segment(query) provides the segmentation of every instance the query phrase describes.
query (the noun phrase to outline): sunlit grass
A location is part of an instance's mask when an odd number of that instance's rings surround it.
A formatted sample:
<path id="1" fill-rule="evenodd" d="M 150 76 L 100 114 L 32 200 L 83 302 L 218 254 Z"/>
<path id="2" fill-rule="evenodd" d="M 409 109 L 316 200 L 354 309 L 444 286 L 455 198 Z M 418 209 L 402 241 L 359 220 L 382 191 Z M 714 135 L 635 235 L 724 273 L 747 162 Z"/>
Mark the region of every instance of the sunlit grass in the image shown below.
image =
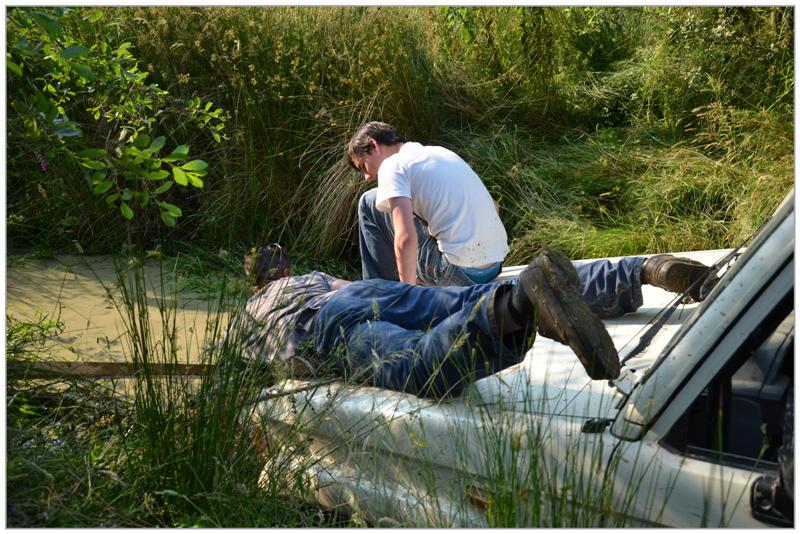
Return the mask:
<path id="1" fill-rule="evenodd" d="M 185 213 L 175 231 L 156 222 L 136 219 L 129 228 L 94 200 L 69 165 L 53 165 L 45 175 L 24 174 L 24 157 L 9 167 L 19 186 L 10 189 L 9 230 L 13 240 L 33 246 L 97 252 L 116 251 L 129 240 L 161 244 L 165 255 L 182 253 L 175 244 L 190 244 L 213 254 L 277 240 L 316 265 L 348 265 L 357 273 L 355 203 L 364 186 L 342 162 L 345 144 L 359 124 L 372 119 L 393 123 L 411 139 L 453 148 L 473 166 L 503 207 L 501 214 L 513 245 L 509 261 L 523 261 L 546 242 L 567 249 L 573 257 L 726 247 L 740 241 L 764 220 L 790 188 L 793 177 L 793 91 L 792 30 L 786 8 L 459 8 L 351 6 L 347 7 L 158 7 L 110 8 L 93 31 L 107 39 L 130 40 L 141 68 L 178 100 L 199 96 L 227 110 L 226 142 L 220 145 L 177 124 L 161 124 L 164 131 L 181 137 L 210 165 L 204 188 L 185 196 L 171 190 L 167 197 Z"/>
<path id="2" fill-rule="evenodd" d="M 271 366 L 255 368 L 242 363 L 239 335 L 225 336 L 225 312 L 231 298 L 223 280 L 216 298 L 207 302 L 210 319 L 203 332 L 191 336 L 176 324 L 179 297 L 173 262 L 163 261 L 159 280 L 145 279 L 142 258 L 133 257 L 117 264 L 117 283 L 105 286 L 127 329 L 124 351 L 136 374 L 121 380 L 67 378 L 48 381 L 9 378 L 7 392 L 8 438 L 9 526 L 113 527 L 128 526 L 208 527 L 231 526 L 330 526 L 343 519 L 305 503 L 301 487 L 287 494 L 285 485 L 265 483 L 261 468 L 270 457 L 279 457 L 286 448 L 297 443 L 296 438 L 272 439 L 269 452 L 259 447 L 254 416 L 258 394 L 275 379 Z M 60 332 L 57 318 L 43 317 L 31 322 L 10 321 L 7 342 L 11 358 L 47 357 L 43 343 Z M 209 369 L 199 377 L 160 372 L 161 367 L 198 362 Z M 284 465 L 271 475 L 278 481 L 294 478 L 301 465 Z"/>

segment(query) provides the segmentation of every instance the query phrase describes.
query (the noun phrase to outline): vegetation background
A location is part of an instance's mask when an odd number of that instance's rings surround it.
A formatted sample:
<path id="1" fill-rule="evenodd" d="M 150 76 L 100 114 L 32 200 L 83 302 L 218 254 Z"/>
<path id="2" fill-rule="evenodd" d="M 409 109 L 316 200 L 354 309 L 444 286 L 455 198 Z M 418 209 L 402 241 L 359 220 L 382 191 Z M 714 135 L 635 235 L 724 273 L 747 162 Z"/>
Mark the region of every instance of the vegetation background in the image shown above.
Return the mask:
<path id="1" fill-rule="evenodd" d="M 577 257 L 730 247 L 754 231 L 793 185 L 793 8 L 435 7 L 254 7 L 164 8 L 150 7 L 61 10 L 14 8 L 7 12 L 7 42 L 8 78 L 8 235 L 10 247 L 51 251 L 116 252 L 128 244 L 167 250 L 192 245 L 202 250 L 242 250 L 263 241 L 280 241 L 314 264 L 345 270 L 358 264 L 354 203 L 365 186 L 343 163 L 343 147 L 358 125 L 372 119 L 392 123 L 413 140 L 452 147 L 474 167 L 502 206 L 501 216 L 511 238 L 510 262 L 523 262 L 548 242 Z M 155 194 L 165 176 L 131 172 L 120 155 L 135 145 L 137 136 L 187 147 L 207 164 L 198 187 L 173 187 Z M 131 200 L 119 206 L 131 193 L 146 192 L 173 208 Z M 123 75 L 101 74 L 122 56 Z M 76 134 L 62 135 L 65 122 L 75 125 Z M 41 99 L 53 101 L 51 113 L 42 112 Z M 161 223 L 161 212 L 173 215 L 173 226 Z M 109 175 L 98 187 L 97 168 Z M 75 55 L 75 45 L 85 45 L 86 53 Z M 84 65 L 94 66 L 93 74 L 85 77 Z"/>
<path id="2" fill-rule="evenodd" d="M 751 235 L 793 186 L 794 11 L 792 7 L 329 7 L 226 7 L 16 8 L 7 9 L 7 235 L 10 254 L 146 252 L 188 256 L 184 269 L 240 277 L 242 253 L 255 244 L 274 240 L 289 246 L 300 267 L 320 269 L 343 277 L 359 276 L 354 205 L 366 185 L 343 162 L 344 146 L 356 128 L 370 119 L 393 123 L 409 138 L 454 149 L 473 166 L 502 206 L 501 215 L 512 243 L 508 263 L 523 263 L 547 243 L 560 247 L 574 258 L 730 247 Z M 7 384 L 9 526 L 339 526 L 343 520 L 305 504 L 303 487 L 287 497 L 285 481 L 303 470 L 283 464 L 259 484 L 260 457 L 239 416 L 264 383 L 229 365 L 196 388 L 172 376 L 165 383 L 146 373 L 137 377 L 130 399 L 113 396 L 107 384 L 60 380 L 51 385 L 12 380 Z M 120 274 L 121 312 L 130 321 L 130 357 L 146 370 L 149 362 L 176 362 L 182 345 L 173 332 L 157 340 L 148 333 L 141 279 Z M 34 359 L 62 327 L 56 316 L 25 323 L 7 317 L 8 358 Z M 271 462 L 301 441 L 302 429 L 292 429 L 298 440 L 273 446 Z M 213 362 L 235 361 L 235 345 L 211 354 Z M 168 295 L 162 295 L 161 313 L 166 327 L 172 321 Z M 587 526 L 567 515 L 558 526 Z"/>

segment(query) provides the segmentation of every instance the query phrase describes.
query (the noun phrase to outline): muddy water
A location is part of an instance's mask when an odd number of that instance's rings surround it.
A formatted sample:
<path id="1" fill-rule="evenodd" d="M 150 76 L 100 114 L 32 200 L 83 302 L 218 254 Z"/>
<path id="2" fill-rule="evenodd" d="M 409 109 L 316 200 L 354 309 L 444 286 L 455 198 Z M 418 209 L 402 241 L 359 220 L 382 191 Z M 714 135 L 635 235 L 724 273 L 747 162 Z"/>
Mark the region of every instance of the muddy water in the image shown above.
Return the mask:
<path id="1" fill-rule="evenodd" d="M 33 320 L 39 312 L 53 318 L 58 317 L 63 324 L 63 332 L 48 343 L 48 352 L 54 359 L 74 361 L 127 361 L 130 357 L 129 338 L 121 304 L 114 258 L 110 256 L 60 256 L 53 260 L 36 260 L 14 261 L 7 265 L 6 292 L 6 313 L 19 320 Z M 214 310 L 210 312 L 207 302 L 193 293 L 184 293 L 179 296 L 175 318 L 178 340 L 181 347 L 180 357 L 182 362 L 193 363 L 199 361 L 200 347 L 204 346 L 206 328 L 210 321 L 222 321 L 223 329 L 229 318 L 227 314 L 218 315 Z M 163 332 L 163 323 L 158 309 L 157 298 L 161 293 L 162 277 L 158 263 L 154 261 L 146 264 L 145 271 L 151 334 L 159 341 Z M 165 273 L 164 294 L 171 298 L 174 293 L 173 274 Z M 105 287 L 110 289 L 111 299 Z"/>

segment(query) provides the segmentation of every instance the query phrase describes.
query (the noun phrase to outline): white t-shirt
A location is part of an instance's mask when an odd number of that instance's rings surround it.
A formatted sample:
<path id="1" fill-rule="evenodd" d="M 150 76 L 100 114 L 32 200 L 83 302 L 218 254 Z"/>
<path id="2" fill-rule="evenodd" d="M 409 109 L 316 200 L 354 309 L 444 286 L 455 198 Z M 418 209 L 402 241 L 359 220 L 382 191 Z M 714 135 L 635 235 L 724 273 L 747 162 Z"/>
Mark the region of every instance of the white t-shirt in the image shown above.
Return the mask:
<path id="1" fill-rule="evenodd" d="M 399 197 L 410 198 L 415 215 L 427 222 L 429 233 L 436 238 L 439 249 L 450 263 L 463 267 L 483 267 L 503 260 L 508 252 L 507 236 L 490 194 L 476 173 L 454 152 L 439 146 L 424 146 L 415 142 L 406 142 L 398 152 L 383 161 L 378 171 L 377 208 L 385 212 L 389 211 L 388 199 Z"/>

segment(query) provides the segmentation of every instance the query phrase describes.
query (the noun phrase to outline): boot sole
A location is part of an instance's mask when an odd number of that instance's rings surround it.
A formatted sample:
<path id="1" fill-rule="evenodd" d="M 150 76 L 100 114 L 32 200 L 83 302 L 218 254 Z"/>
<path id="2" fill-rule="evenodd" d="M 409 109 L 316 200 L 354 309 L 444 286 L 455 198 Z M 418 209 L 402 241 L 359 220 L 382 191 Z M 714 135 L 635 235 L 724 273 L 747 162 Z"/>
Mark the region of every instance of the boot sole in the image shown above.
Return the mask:
<path id="1" fill-rule="evenodd" d="M 621 367 L 618 354 L 604 325 L 589 308 L 580 295 L 577 272 L 566 256 L 559 252 L 550 250 L 545 252 L 531 263 L 528 269 L 519 276 L 527 297 L 540 308 L 545 308 L 553 323 L 554 329 L 562 340 L 572 348 L 589 376 L 594 380 L 613 379 L 619 376 Z"/>

